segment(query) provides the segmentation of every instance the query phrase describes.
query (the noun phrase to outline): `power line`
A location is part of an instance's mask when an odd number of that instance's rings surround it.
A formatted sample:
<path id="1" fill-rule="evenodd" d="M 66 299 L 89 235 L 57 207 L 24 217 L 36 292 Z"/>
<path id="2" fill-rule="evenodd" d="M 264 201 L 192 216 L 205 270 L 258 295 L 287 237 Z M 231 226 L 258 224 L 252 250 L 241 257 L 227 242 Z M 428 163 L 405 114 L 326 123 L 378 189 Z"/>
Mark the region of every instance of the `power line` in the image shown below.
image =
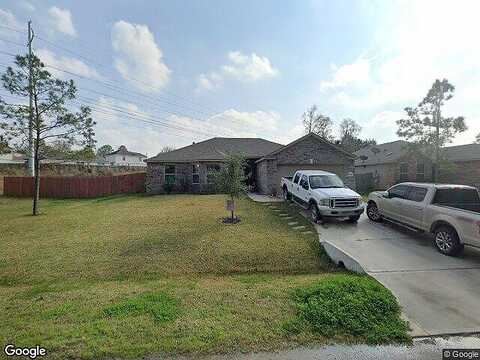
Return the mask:
<path id="1" fill-rule="evenodd" d="M 38 39 L 52 46 L 76 56 L 80 57 L 86 61 L 105 68 L 109 71 L 111 71 L 110 66 L 100 62 L 91 59 L 77 52 L 57 44 L 42 37 L 37 36 Z M 164 89 L 163 92 L 169 94 L 174 97 L 182 100 L 186 103 L 188 103 L 208 109 L 209 107 L 200 104 L 182 96 L 180 96 L 169 91 Z M 148 87 L 151 89 L 156 90 L 156 88 L 150 84 L 144 81 L 135 78 L 130 76 L 124 76 L 125 79 L 136 82 L 143 85 Z M 206 115 L 211 116 L 211 112 L 216 113 L 220 111 L 210 108 L 209 112 L 202 112 L 206 114 Z"/>
<path id="2" fill-rule="evenodd" d="M 7 39 L 1 38 L 0 37 L 0 41 L 1 41 L 12 44 L 17 46 L 24 47 L 25 45 L 26 44 L 21 44 Z"/>
<path id="3" fill-rule="evenodd" d="M 70 75 L 79 77 L 88 81 L 93 81 L 106 87 L 110 90 L 125 93 L 129 95 L 133 94 L 135 96 L 141 97 L 143 101 L 150 99 L 152 105 L 159 108 L 162 112 L 169 113 L 176 116 L 184 116 L 183 114 L 179 114 L 168 109 L 159 107 L 156 98 L 139 92 L 129 91 L 122 87 L 117 86 L 113 83 L 119 83 L 118 81 L 112 80 L 108 82 L 92 78 L 50 65 L 45 66 L 56 70 L 70 74 Z M 103 64 L 90 59 L 67 48 L 61 46 L 41 37 L 37 36 L 37 38 L 55 47 L 80 57 L 91 63 L 94 63 L 105 67 L 107 66 Z M 173 102 L 163 99 L 160 96 L 161 101 L 171 106 L 179 106 L 193 111 L 199 113 L 204 113 L 211 117 L 214 116 L 198 110 L 178 103 L 179 102 Z M 117 99 L 117 100 L 130 102 L 131 100 L 121 99 L 117 98 L 112 95 L 85 88 L 81 89 L 104 96 Z M 216 117 L 225 119 L 231 122 L 235 121 L 237 119 L 227 119 L 223 116 L 217 113 Z M 192 121 L 200 121 L 193 117 L 188 115 L 187 115 Z M 7 52 L 2 52 L 11 56 L 15 56 L 17 55 Z M 144 84 L 153 88 L 150 84 L 144 83 Z M 132 78 L 132 80 L 142 81 Z M 11 29 L 20 32 L 19 30 Z"/>
<path id="4" fill-rule="evenodd" d="M 110 66 L 100 62 L 92 60 L 79 53 L 57 44 L 51 41 L 37 35 L 38 39 L 52 46 L 76 56 L 80 57 L 86 61 L 103 67 L 111 71 Z M 170 94 L 172 96 L 182 100 L 187 103 L 194 104 L 197 106 L 201 106 L 205 109 L 209 109 L 210 113 L 208 112 L 202 112 L 208 116 L 212 116 L 211 113 L 220 113 L 220 111 L 214 109 L 204 105 L 201 105 L 197 102 L 195 102 L 190 99 L 180 96 L 169 91 L 164 89 L 163 92 Z M 150 84 L 141 80 L 129 76 L 125 76 L 126 80 L 134 81 L 150 88 L 156 91 L 156 88 Z M 2 27 L 16 32 L 23 33 L 20 29 L 16 29 L 11 27 L 0 25 Z"/>
<path id="5" fill-rule="evenodd" d="M 82 86 L 81 90 L 93 93 L 102 96 L 125 102 L 130 102 L 130 99 L 121 98 L 95 90 L 83 87 Z M 112 86 L 115 90 L 120 91 L 124 90 L 116 87 L 104 82 L 94 79 L 87 78 L 83 76 L 73 73 L 69 71 L 63 70 L 57 67 L 50 66 L 49 64 L 45 66 L 52 68 L 56 70 L 65 72 L 75 76 L 80 76 L 89 80 L 101 83 L 108 86 Z M 179 114 L 168 109 L 163 108 L 159 107 L 157 103 L 151 103 L 156 107 L 162 111 L 176 116 L 184 116 L 181 114 Z M 201 121 L 196 118 L 188 117 L 193 121 Z M 224 130 L 231 131 L 230 129 L 224 128 Z"/>
<path id="6" fill-rule="evenodd" d="M 91 78 L 63 69 L 50 65 L 45 65 L 48 67 L 70 74 L 70 75 L 79 77 L 87 80 L 94 81 L 105 86 L 107 86 L 116 90 L 129 93 L 134 93 L 138 96 L 145 100 L 145 98 L 151 99 L 153 101 L 161 101 L 171 106 L 178 106 L 184 109 L 192 111 L 195 113 L 203 114 L 209 117 L 216 116 L 227 121 L 231 122 L 235 122 L 239 125 L 243 126 L 244 124 L 240 123 L 235 119 L 227 118 L 221 114 L 217 114 L 213 115 L 208 113 L 204 111 L 198 110 L 189 106 L 183 105 L 177 102 L 173 102 L 159 96 L 158 95 L 159 99 L 137 91 L 131 91 L 133 90 L 126 91 L 124 87 L 119 87 L 111 82 L 124 85 L 117 81 L 110 79 L 110 83 Z M 47 43 L 64 51 L 66 51 L 72 54 L 80 57 L 87 61 L 92 63 L 97 64 L 110 70 L 110 68 L 104 64 L 94 61 L 74 51 L 68 49 L 64 47 L 58 45 L 48 40 L 38 36 L 36 37 Z M 183 116 L 187 116 L 191 118 L 196 120 L 194 116 L 188 115 L 180 115 Z M 199 118 L 199 120 L 204 120 L 206 119 Z M 10 55 L 14 56 L 14 54 L 8 53 Z M 163 112 L 167 110 L 162 109 Z M 149 86 L 153 88 L 150 84 Z M 147 85 L 147 83 L 143 83 Z"/>
<path id="7" fill-rule="evenodd" d="M 163 120 L 170 121 L 170 119 L 161 118 L 155 117 L 155 118 L 148 114 L 141 113 L 134 111 L 121 108 L 121 107 L 109 105 L 100 105 L 96 103 L 94 99 L 90 99 L 80 96 L 78 98 L 85 102 L 91 104 L 93 108 L 100 108 L 100 109 L 104 108 L 125 114 L 134 116 L 137 119 L 146 119 L 149 121 L 160 124 L 163 126 L 171 127 L 173 129 L 190 132 L 197 133 L 201 135 L 209 136 L 213 135 L 210 133 L 204 132 L 200 130 L 192 128 L 187 128 L 177 125 L 172 125 L 159 120 Z"/>

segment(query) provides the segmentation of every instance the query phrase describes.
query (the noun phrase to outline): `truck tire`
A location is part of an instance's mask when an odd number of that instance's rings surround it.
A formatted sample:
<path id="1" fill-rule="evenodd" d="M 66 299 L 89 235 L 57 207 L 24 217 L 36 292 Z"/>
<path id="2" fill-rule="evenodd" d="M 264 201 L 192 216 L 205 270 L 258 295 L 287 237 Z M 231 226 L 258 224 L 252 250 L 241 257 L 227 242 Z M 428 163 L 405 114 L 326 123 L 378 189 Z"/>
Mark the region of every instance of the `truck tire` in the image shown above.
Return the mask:
<path id="1" fill-rule="evenodd" d="M 290 195 L 286 186 L 284 186 L 283 189 L 283 198 L 285 202 L 286 200 L 286 202 L 291 200 L 291 195 Z"/>
<path id="2" fill-rule="evenodd" d="M 379 212 L 376 202 L 370 201 L 367 206 L 367 215 L 369 219 L 375 222 L 381 222 L 383 219 Z"/>
<path id="3" fill-rule="evenodd" d="M 464 247 L 464 246 L 460 241 L 455 229 L 450 226 L 445 225 L 441 225 L 434 230 L 434 243 L 437 249 L 443 254 L 449 256 L 455 256 L 461 253 Z"/>
<path id="4" fill-rule="evenodd" d="M 322 219 L 316 203 L 315 202 L 311 202 L 309 207 L 310 213 L 310 217 L 311 219 L 314 223 L 321 222 Z"/>

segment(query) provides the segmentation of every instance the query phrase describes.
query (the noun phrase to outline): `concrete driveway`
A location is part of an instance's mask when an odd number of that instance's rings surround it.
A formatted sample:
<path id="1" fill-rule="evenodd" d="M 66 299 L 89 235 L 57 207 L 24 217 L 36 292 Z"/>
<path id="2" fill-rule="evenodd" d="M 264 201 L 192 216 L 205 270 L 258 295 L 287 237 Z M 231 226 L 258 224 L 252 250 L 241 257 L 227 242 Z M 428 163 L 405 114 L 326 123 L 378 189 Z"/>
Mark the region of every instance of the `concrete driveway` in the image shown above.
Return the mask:
<path id="1" fill-rule="evenodd" d="M 413 335 L 418 336 L 480 332 L 480 251 L 476 249 L 466 248 L 464 254 L 457 258 L 445 256 L 437 252 L 430 238 L 426 235 L 418 234 L 389 223 L 373 223 L 363 214 L 357 224 L 331 220 L 324 224 L 316 226 L 320 239 L 327 251 L 336 262 L 342 261 L 347 268 L 368 273 L 392 291 L 398 299 L 413 329 Z"/>

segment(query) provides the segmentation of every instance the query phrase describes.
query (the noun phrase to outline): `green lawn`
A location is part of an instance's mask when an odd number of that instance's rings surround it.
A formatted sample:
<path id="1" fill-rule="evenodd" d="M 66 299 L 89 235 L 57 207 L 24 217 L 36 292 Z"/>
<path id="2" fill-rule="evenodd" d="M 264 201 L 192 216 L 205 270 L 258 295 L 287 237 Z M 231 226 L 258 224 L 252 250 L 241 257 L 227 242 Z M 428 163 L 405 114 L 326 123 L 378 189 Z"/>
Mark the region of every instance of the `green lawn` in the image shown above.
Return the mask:
<path id="1" fill-rule="evenodd" d="M 225 214 L 223 196 L 172 195 L 168 196 L 126 196 L 87 200 L 41 200 L 42 216 L 34 217 L 29 215 L 31 204 L 28 199 L 0 198 L 0 342 L 29 346 L 39 344 L 50 351 L 52 358 L 62 359 L 68 357 L 91 359 L 113 357 L 132 358 L 151 354 L 206 353 L 276 349 L 299 344 L 330 341 L 368 341 L 368 337 L 341 326 L 327 335 L 316 330 L 307 320 L 300 321 L 301 312 L 296 304 L 295 292 L 323 282 L 347 276 L 334 270 L 323 253 L 316 234 L 303 234 L 293 230 L 269 208 L 246 199 L 239 200 L 238 213 L 243 221 L 238 225 L 223 225 L 220 220 Z M 312 229 L 309 223 L 288 206 L 277 205 L 294 215 L 297 221 Z M 403 336 L 388 336 L 381 341 L 406 341 Z M 406 333 L 400 323 L 401 334 Z"/>

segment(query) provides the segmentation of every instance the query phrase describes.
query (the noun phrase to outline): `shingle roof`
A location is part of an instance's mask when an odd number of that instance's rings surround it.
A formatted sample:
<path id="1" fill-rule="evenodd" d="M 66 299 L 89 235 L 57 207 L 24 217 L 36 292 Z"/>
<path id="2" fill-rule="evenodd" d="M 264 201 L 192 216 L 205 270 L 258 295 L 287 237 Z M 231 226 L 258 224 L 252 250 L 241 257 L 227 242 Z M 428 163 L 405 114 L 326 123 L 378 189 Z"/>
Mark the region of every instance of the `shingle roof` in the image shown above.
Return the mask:
<path id="1" fill-rule="evenodd" d="M 447 160 L 454 161 L 461 161 L 480 160 L 480 144 L 472 143 L 473 144 L 468 144 L 456 146 L 451 146 L 444 148 L 444 153 Z"/>
<path id="2" fill-rule="evenodd" d="M 259 162 L 264 161 L 272 156 L 277 154 L 284 150 L 289 148 L 306 139 L 310 137 L 312 137 L 317 140 L 321 141 L 330 146 L 336 150 L 351 158 L 355 158 L 355 155 L 345 150 L 329 141 L 322 137 L 314 133 L 309 133 L 295 140 L 290 143 L 267 154 L 256 162 Z"/>
<path id="3" fill-rule="evenodd" d="M 122 145 L 117 149 L 117 150 L 111 153 L 107 154 L 107 156 L 110 155 L 126 155 L 146 157 L 146 155 L 136 152 L 132 152 L 127 150 L 126 146 Z"/>
<path id="4" fill-rule="evenodd" d="M 358 158 L 354 161 L 356 166 L 361 165 L 372 165 L 396 162 L 399 159 L 404 156 L 407 152 L 408 142 L 403 140 L 398 140 L 392 142 L 381 144 L 368 146 L 355 152 L 356 157 Z"/>
<path id="5" fill-rule="evenodd" d="M 355 152 L 356 157 L 355 166 L 364 165 L 374 165 L 395 162 L 408 153 L 408 142 L 403 140 L 396 141 L 367 147 Z M 469 144 L 454 146 L 450 146 L 443 149 L 445 158 L 450 161 L 463 161 L 480 160 L 480 144 Z M 362 161 L 362 156 L 368 157 Z"/>
<path id="6" fill-rule="evenodd" d="M 260 158 L 265 155 L 284 146 L 283 145 L 260 138 L 232 138 L 214 137 L 214 138 L 200 142 L 178 149 L 168 152 L 159 154 L 146 160 L 148 162 L 181 162 L 204 161 L 220 161 L 225 159 L 228 154 L 241 153 L 247 158 L 252 159 Z"/>

